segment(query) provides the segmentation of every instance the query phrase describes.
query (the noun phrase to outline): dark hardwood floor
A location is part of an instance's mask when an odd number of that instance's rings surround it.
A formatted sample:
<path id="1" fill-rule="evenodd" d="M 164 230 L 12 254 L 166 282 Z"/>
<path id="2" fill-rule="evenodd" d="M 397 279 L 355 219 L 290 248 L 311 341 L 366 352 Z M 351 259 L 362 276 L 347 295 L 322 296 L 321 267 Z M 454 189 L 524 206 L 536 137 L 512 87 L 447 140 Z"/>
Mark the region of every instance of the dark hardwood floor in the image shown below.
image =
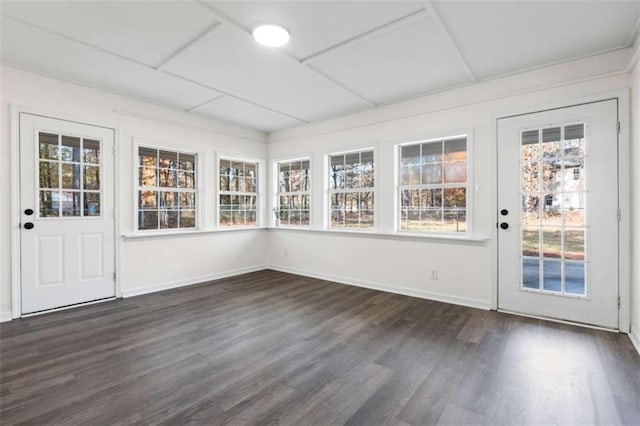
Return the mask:
<path id="1" fill-rule="evenodd" d="M 473 424 L 640 424 L 640 358 L 627 336 L 407 297 L 270 271 L 263 271 L 229 279 L 5 323 L 0 326 L 1 350 L 0 424 L 193 424 L 378 425 Z"/>

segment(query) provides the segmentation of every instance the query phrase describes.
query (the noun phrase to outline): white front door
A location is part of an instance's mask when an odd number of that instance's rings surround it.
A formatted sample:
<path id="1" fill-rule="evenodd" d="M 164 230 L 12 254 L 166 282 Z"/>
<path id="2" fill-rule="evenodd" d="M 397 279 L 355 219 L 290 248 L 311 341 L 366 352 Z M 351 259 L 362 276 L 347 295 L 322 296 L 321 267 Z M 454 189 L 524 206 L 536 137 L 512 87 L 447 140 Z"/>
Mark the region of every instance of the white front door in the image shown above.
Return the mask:
<path id="1" fill-rule="evenodd" d="M 498 207 L 499 239 L 498 309 L 618 329 L 618 185 L 617 100 L 614 99 L 498 120 Z"/>
<path id="2" fill-rule="evenodd" d="M 21 216 L 20 237 L 21 253 L 21 312 L 26 314 L 115 296 L 114 273 L 114 228 L 113 159 L 114 131 L 107 128 L 28 114 L 20 113 L 20 198 Z"/>

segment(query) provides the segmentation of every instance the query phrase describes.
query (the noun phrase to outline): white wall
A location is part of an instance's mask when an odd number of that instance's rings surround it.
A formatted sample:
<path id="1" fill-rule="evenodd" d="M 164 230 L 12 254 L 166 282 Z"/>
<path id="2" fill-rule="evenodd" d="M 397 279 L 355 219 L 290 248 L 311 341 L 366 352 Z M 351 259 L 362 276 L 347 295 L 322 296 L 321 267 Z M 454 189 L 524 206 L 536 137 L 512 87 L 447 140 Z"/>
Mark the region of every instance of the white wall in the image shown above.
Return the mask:
<path id="1" fill-rule="evenodd" d="M 497 117 L 569 105 L 587 97 L 628 88 L 631 84 L 630 74 L 624 71 L 630 57 L 628 51 L 607 56 L 587 59 L 475 85 L 325 122 L 288 130 L 270 135 L 269 157 L 272 161 L 288 156 L 312 155 L 313 230 L 305 232 L 280 229 L 269 232 L 269 261 L 274 268 L 328 279 L 487 308 L 496 305 L 496 190 L 497 186 L 495 125 Z M 377 149 L 377 196 L 379 232 L 394 232 L 394 144 L 422 137 L 444 137 L 468 130 L 472 132 L 475 152 L 473 162 L 475 193 L 473 225 L 475 236 L 488 238 L 486 242 L 466 242 L 431 239 L 403 239 L 399 237 L 347 235 L 322 230 L 324 178 L 323 157 L 332 152 L 371 146 Z M 431 268 L 438 268 L 438 280 L 430 280 Z"/>
<path id="2" fill-rule="evenodd" d="M 632 216 L 635 220 L 632 224 L 632 239 L 631 256 L 632 278 L 631 311 L 631 328 L 632 338 L 640 352 L 640 64 L 637 63 L 633 71 L 632 78 L 632 139 L 631 148 Z"/>
<path id="3" fill-rule="evenodd" d="M 116 177 L 116 202 L 120 207 L 119 234 L 131 234 L 134 230 L 133 195 L 133 138 L 139 138 L 147 142 L 197 151 L 201 156 L 205 179 L 204 228 L 211 229 L 215 226 L 215 192 L 217 181 L 214 170 L 216 154 L 251 157 L 261 159 L 266 159 L 266 147 L 263 134 L 238 128 L 151 104 L 71 84 L 6 67 L 1 67 L 1 128 L 2 142 L 0 149 L 0 202 L 4 207 L 0 211 L 0 313 L 5 320 L 11 311 L 10 231 L 15 224 L 11 224 L 10 197 L 10 169 L 16 165 L 10 163 L 10 104 L 33 108 L 59 116 L 116 126 L 119 172 Z M 186 236 L 167 236 L 148 238 L 117 238 L 121 243 L 119 284 L 125 296 L 173 285 L 196 282 L 263 267 L 266 263 L 267 231 L 260 230 L 208 233 Z"/>

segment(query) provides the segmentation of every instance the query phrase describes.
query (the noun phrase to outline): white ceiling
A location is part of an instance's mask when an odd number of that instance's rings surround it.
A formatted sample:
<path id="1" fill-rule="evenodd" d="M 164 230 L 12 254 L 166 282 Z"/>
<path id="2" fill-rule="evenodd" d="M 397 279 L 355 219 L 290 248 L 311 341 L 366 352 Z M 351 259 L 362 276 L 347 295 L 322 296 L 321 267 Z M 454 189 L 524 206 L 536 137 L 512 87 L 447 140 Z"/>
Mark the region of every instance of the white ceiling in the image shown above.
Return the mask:
<path id="1" fill-rule="evenodd" d="M 89 86 L 131 96 L 254 129 L 269 132 L 371 108 L 388 103 L 520 71 L 630 46 L 638 29 L 639 1 L 299 1 L 218 2 L 214 1 L 2 1 L 2 63 Z M 257 46 L 249 34 L 252 28 L 261 23 L 277 23 L 289 29 L 292 42 L 282 50 Z"/>

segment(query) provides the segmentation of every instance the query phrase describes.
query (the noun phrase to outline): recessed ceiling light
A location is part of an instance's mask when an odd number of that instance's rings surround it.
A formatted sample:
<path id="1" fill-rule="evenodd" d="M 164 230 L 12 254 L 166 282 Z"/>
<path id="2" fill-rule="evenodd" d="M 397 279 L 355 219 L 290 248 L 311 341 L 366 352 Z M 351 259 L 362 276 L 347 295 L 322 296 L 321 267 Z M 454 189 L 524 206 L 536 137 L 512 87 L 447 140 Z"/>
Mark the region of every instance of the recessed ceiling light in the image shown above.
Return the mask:
<path id="1" fill-rule="evenodd" d="M 274 47 L 279 47 L 288 43 L 290 36 L 288 31 L 283 27 L 276 25 L 260 25 L 253 30 L 252 34 L 254 39 L 259 43 L 265 46 Z"/>

